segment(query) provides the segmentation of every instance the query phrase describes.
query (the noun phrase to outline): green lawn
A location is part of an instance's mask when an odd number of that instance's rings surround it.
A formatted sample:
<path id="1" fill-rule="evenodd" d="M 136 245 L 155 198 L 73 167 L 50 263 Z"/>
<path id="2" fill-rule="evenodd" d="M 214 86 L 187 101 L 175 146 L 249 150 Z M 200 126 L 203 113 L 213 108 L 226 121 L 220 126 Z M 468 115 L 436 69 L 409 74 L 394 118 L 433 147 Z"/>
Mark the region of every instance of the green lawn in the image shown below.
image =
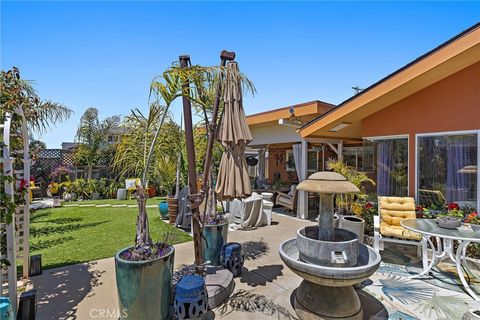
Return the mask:
<path id="1" fill-rule="evenodd" d="M 117 208 L 105 207 L 101 208 L 89 207 L 62 207 L 64 208 L 44 209 L 32 213 L 31 220 L 30 242 L 31 254 L 42 254 L 42 264 L 44 268 L 48 268 L 111 257 L 120 249 L 132 245 L 135 237 L 135 225 L 137 212 L 137 208 Z M 177 236 L 175 243 L 190 241 L 191 237 L 186 233 L 161 220 L 157 208 L 148 208 L 148 214 L 152 241 L 158 241 L 161 235 L 167 231 L 173 231 Z"/>
<path id="2" fill-rule="evenodd" d="M 111 205 L 123 204 L 132 205 L 137 204 L 136 200 L 133 198 L 129 200 L 106 199 L 94 200 L 74 201 L 66 202 L 62 202 L 62 205 L 77 204 L 83 205 L 92 204 L 113 204 Z M 158 205 L 159 201 L 167 199 L 164 197 L 154 197 L 148 199 L 147 202 L 148 205 Z"/>

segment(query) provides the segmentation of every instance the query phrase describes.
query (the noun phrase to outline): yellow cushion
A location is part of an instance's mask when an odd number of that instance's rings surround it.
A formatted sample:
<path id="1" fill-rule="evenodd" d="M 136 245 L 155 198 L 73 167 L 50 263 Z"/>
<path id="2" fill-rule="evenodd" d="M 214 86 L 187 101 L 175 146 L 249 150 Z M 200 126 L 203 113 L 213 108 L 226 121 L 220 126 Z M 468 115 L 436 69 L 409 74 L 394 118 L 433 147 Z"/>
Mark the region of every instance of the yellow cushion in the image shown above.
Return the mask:
<path id="1" fill-rule="evenodd" d="M 401 226 L 400 222 L 405 219 L 415 219 L 416 217 L 414 198 L 408 197 L 378 197 L 379 203 L 379 212 L 381 221 L 380 228 L 380 234 L 387 236 L 391 236 L 401 238 L 418 240 L 421 239 L 421 235 L 417 233 L 409 231 Z"/>

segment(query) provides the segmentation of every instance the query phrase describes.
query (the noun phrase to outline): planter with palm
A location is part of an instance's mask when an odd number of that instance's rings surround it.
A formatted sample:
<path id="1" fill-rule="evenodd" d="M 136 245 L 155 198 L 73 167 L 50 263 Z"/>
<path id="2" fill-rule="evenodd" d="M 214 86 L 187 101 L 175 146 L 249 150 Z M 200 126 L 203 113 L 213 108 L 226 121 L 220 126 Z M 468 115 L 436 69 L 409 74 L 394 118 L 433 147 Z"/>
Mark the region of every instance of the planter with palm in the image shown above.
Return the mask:
<path id="1" fill-rule="evenodd" d="M 357 234 L 361 243 L 363 240 L 365 225 L 365 220 L 361 217 L 362 211 L 362 206 L 361 202 L 365 200 L 368 197 L 366 191 L 365 186 L 366 182 L 375 185 L 375 182 L 364 173 L 357 170 L 341 161 L 333 160 L 329 160 L 327 163 L 327 168 L 342 175 L 350 182 L 359 188 L 360 193 L 352 194 L 337 194 L 335 198 L 335 202 L 338 216 L 340 217 L 339 222 L 339 227 L 353 232 Z"/>

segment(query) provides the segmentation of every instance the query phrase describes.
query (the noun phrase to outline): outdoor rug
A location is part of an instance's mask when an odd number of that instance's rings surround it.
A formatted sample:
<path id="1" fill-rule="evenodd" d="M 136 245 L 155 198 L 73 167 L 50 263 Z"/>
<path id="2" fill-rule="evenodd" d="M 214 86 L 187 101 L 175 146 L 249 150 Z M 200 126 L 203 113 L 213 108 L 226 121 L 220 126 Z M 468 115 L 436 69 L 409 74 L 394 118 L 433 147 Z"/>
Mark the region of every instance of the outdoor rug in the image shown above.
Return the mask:
<path id="1" fill-rule="evenodd" d="M 386 244 L 385 249 L 382 253 L 382 263 L 377 272 L 368 280 L 362 284 L 364 290 L 382 303 L 388 312 L 389 318 L 393 320 L 426 319 L 461 319 L 467 310 L 480 307 L 463 289 L 459 280 L 455 264 L 447 258 L 441 261 L 432 271 L 431 275 L 416 279 L 409 279 L 410 275 L 418 274 L 422 269 L 420 258 L 415 255 L 416 248 L 412 246 Z M 477 278 L 472 276 L 466 277 L 474 291 L 480 294 L 480 264 L 470 260 L 468 266 Z"/>

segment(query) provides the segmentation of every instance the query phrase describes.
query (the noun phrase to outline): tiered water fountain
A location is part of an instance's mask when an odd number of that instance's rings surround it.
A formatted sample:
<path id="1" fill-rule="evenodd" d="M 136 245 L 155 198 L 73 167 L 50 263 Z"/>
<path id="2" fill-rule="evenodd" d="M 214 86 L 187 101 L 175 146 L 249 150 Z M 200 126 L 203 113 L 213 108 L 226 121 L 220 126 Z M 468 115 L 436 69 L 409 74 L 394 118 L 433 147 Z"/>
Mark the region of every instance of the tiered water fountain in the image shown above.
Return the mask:
<path id="1" fill-rule="evenodd" d="M 358 188 L 339 174 L 331 172 L 317 172 L 298 185 L 297 189 L 320 194 L 319 226 L 311 226 L 302 228 L 297 231 L 297 236 L 282 243 L 279 249 L 280 257 L 290 269 L 304 279 L 296 292 L 294 309 L 301 319 L 364 319 L 363 308 L 359 297 L 353 286 L 369 278 L 377 269 L 381 261 L 380 255 L 374 249 L 359 242 L 358 236 L 352 232 L 334 227 L 334 216 L 333 195 L 339 193 L 359 193 Z"/>

